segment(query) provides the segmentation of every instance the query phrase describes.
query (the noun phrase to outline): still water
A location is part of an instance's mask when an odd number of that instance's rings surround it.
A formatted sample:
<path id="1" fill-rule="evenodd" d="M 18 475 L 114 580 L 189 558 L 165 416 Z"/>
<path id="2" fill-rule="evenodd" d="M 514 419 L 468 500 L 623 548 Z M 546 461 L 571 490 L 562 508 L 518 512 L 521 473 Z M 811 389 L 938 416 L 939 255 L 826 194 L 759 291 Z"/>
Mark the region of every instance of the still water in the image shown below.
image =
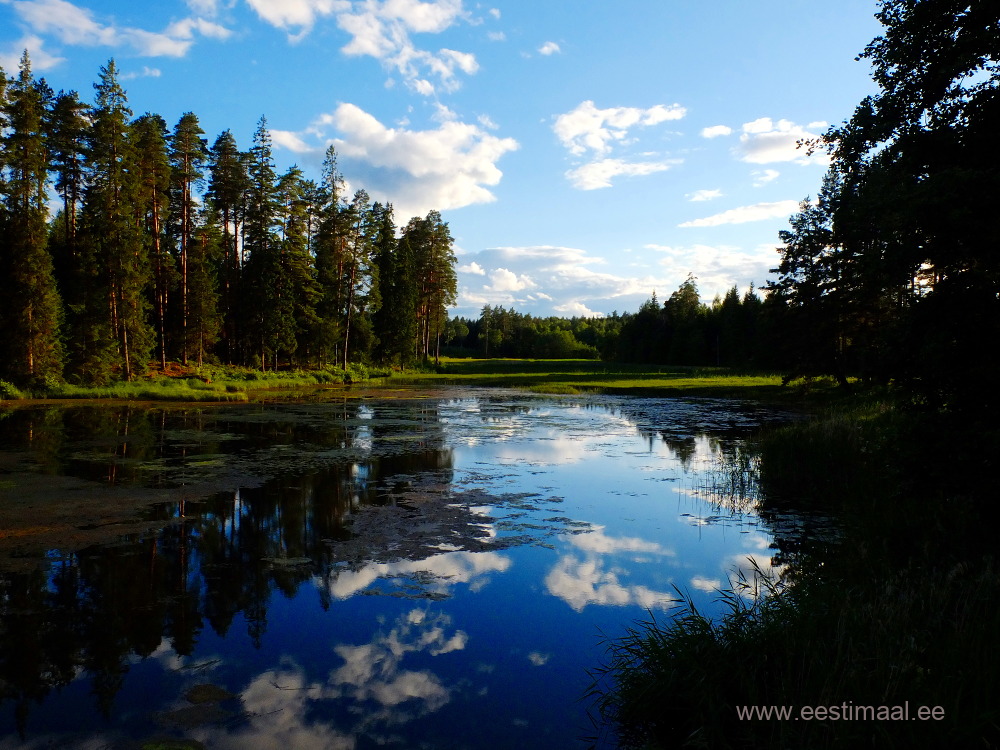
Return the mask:
<path id="1" fill-rule="evenodd" d="M 172 737 L 214 748 L 583 748 L 595 732 L 581 699 L 604 652 L 602 636 L 615 637 L 636 620 L 669 612 L 678 589 L 712 612 L 716 589 L 754 562 L 766 570 L 775 556 L 773 531 L 744 504 L 724 502 L 712 491 L 720 462 L 737 455 L 743 439 L 762 422 L 787 418 L 758 406 L 725 400 L 537 397 L 509 392 L 451 390 L 437 395 L 192 408 L 54 407 L 13 410 L 0 419 L 0 449 L 8 456 L 0 483 L 0 502 L 11 502 L 27 473 L 86 484 L 64 491 L 155 492 L 168 499 L 144 510 L 158 532 L 122 534 L 75 552 L 47 549 L 47 564 L 0 571 L 0 747 L 139 747 Z"/>

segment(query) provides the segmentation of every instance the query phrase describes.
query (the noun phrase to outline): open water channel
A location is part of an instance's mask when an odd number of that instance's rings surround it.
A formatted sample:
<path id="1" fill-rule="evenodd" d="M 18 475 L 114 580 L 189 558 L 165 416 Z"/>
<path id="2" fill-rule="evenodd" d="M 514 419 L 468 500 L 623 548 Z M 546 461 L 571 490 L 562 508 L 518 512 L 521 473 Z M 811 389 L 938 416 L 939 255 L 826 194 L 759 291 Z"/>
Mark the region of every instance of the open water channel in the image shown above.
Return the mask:
<path id="1" fill-rule="evenodd" d="M 613 637 L 641 618 L 667 615 L 680 590 L 710 612 L 719 586 L 754 563 L 766 571 L 775 556 L 775 532 L 744 503 L 728 504 L 712 491 L 719 466 L 759 424 L 789 417 L 759 405 L 725 400 L 531 396 L 513 392 L 457 389 L 433 393 L 314 398 L 306 402 L 212 406 L 49 405 L 9 410 L 0 417 L 0 503 L 9 518 L 0 570 L 0 747 L 138 748 L 171 738 L 210 748 L 583 748 L 595 734 L 582 697 L 605 653 L 601 635 Z"/>

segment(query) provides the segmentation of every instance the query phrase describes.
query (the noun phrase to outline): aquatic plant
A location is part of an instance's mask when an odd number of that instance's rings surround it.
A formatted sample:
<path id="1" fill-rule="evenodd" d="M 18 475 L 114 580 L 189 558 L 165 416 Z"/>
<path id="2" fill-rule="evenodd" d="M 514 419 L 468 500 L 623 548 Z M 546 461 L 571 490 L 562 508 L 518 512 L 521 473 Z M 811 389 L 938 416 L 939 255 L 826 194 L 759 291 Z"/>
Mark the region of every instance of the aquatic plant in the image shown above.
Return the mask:
<path id="1" fill-rule="evenodd" d="M 992 473 L 983 468 L 991 462 L 961 448 L 964 432 L 935 416 L 903 410 L 880 401 L 832 411 L 820 418 L 763 431 L 753 446 L 760 466 L 759 512 L 765 520 L 791 508 L 813 508 L 834 514 L 842 524 L 841 537 L 835 543 L 791 544 L 776 556 L 786 565 L 780 585 L 755 577 L 752 582 L 767 595 L 744 597 L 745 581 L 719 592 L 722 614 L 715 620 L 698 611 L 688 597 L 669 619 L 650 618 L 607 640 L 607 662 L 595 671 L 590 696 L 600 728 L 617 732 L 624 747 L 817 748 L 852 746 L 903 747 L 1000 747 L 1000 694 L 994 677 L 1000 668 L 1000 591 L 995 560 Z M 940 707 L 944 718 L 936 721 L 797 721 L 800 709 L 807 707 L 901 706 Z M 739 709 L 754 706 L 792 708 L 788 720 L 740 718 Z M 993 446 L 997 435 L 980 431 L 977 436 Z M 734 488 L 744 493 L 736 466 Z"/>

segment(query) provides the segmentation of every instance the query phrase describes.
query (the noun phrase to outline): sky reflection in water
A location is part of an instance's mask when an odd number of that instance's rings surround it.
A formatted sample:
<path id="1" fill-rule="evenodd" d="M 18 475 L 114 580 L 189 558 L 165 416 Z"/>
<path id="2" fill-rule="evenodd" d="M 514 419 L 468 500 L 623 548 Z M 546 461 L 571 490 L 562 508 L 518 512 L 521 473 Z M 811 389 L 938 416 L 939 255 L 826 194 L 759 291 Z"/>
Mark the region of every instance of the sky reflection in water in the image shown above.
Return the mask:
<path id="1" fill-rule="evenodd" d="M 156 571 L 166 558 L 180 560 L 148 581 L 164 590 L 138 609 L 156 609 L 161 619 L 129 641 L 127 660 L 116 669 L 113 653 L 102 663 L 99 622 L 87 643 L 73 673 L 34 692 L 45 700 L 18 700 L 14 684 L 0 702 L 0 747 L 96 747 L 158 736 L 185 737 L 217 748 L 568 747 L 592 731 L 580 697 L 603 653 L 599 634 L 615 635 L 650 610 L 667 611 L 679 588 L 711 612 L 714 590 L 753 561 L 769 566 L 771 537 L 756 517 L 720 509 L 701 495 L 720 459 L 752 425 L 776 415 L 726 402 L 639 399 L 567 400 L 495 394 L 430 402 L 369 402 L 313 421 L 314 433 L 285 440 L 266 439 L 268 415 L 226 418 L 205 427 L 227 437 L 211 444 L 212 456 L 239 450 L 301 450 L 306 470 L 186 508 L 191 518 L 151 538 L 70 556 L 62 565 L 73 586 L 53 580 L 36 589 L 17 576 L 3 578 L 3 618 L 8 635 L 28 626 L 40 607 L 44 622 L 72 628 L 85 611 L 101 612 L 100 597 L 113 601 L 114 578 L 132 565 Z M 343 526 L 344 518 L 384 525 L 386 538 L 372 543 L 370 558 Z M 196 705 L 184 697 L 193 685 L 216 684 L 237 697 Z M 420 525 L 409 533 L 436 533 L 424 547 L 393 541 L 391 523 Z M 449 515 L 408 516 L 408 508 L 424 502 L 455 506 Z M 21 589 L 38 594 L 29 606 L 13 601 Z M 272 420 L 289 419 L 276 406 Z M 319 470 L 315 458 L 333 466 Z"/>

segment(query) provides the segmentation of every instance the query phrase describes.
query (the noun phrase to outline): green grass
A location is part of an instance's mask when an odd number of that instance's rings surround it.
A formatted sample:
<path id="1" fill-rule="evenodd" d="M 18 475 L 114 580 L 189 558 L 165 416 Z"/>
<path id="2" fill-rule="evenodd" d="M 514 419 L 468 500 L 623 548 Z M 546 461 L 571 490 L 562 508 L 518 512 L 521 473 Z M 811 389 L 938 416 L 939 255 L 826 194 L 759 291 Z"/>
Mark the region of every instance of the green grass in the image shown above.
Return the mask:
<path id="1" fill-rule="evenodd" d="M 184 367 L 171 362 L 169 375 L 156 374 L 130 382 L 115 382 L 104 385 L 84 385 L 50 382 L 27 393 L 0 380 L 0 399 L 48 398 L 53 399 L 109 399 L 200 402 L 204 401 L 227 402 L 248 401 L 254 393 L 273 390 L 286 390 L 356 383 L 384 377 L 389 374 L 389 370 L 353 364 L 346 370 L 335 367 L 305 370 L 301 369 L 263 372 L 252 368 L 212 365 Z"/>
<path id="2" fill-rule="evenodd" d="M 475 359 L 442 358 L 441 365 L 433 372 L 405 373 L 391 377 L 392 383 L 458 385 L 520 388 L 541 393 L 605 393 L 647 395 L 677 395 L 767 398 L 783 398 L 800 395 L 806 390 L 801 383 L 783 388 L 781 374 L 736 372 L 728 368 L 692 367 L 608 363 L 591 360 Z M 827 392 L 834 388 L 830 382 L 813 382 L 808 385 L 812 390 Z"/>
<path id="3" fill-rule="evenodd" d="M 97 387 L 53 383 L 27 394 L 11 386 L 0 390 L 0 398 L 108 398 L 137 400 L 218 401 L 247 401 L 254 392 L 308 388 L 326 385 L 366 383 L 400 386 L 430 387 L 456 385 L 517 388 L 537 393 L 574 395 L 584 393 L 668 396 L 734 397 L 776 400 L 798 399 L 807 394 L 812 400 L 841 397 L 831 381 L 799 381 L 783 387 L 781 374 L 734 371 L 728 368 L 692 367 L 608 363 L 592 360 L 468 359 L 442 358 L 441 365 L 400 372 L 352 363 L 346 371 L 341 368 L 283 370 L 263 372 L 257 369 L 226 366 L 183 367 L 172 363 L 168 375 L 157 375 L 128 383 L 120 382 Z"/>
<path id="4" fill-rule="evenodd" d="M 224 383 L 206 383 L 199 379 L 191 378 L 177 379 L 165 378 L 156 380 L 113 383 L 105 386 L 82 386 L 67 384 L 49 386 L 41 396 L 56 399 L 108 399 L 174 401 L 247 401 L 247 393 L 237 389 L 228 389 Z"/>

